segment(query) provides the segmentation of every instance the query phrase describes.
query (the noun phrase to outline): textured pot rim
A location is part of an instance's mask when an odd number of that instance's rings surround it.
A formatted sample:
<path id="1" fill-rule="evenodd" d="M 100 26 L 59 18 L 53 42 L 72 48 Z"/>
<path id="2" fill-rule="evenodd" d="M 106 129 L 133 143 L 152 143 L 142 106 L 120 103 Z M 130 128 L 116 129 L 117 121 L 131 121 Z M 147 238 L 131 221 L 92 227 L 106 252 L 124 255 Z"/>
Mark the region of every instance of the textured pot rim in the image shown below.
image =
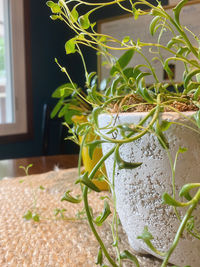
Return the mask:
<path id="1" fill-rule="evenodd" d="M 112 113 L 107 113 L 109 112 L 105 113 L 107 112 L 99 114 L 99 116 L 108 115 L 114 115 L 127 116 L 131 115 L 135 116 L 140 115 L 146 115 L 150 112 L 128 112 Z M 164 115 L 171 115 L 169 116 L 177 114 L 179 115 L 183 114 L 184 116 L 188 115 L 188 116 L 192 115 L 196 113 L 196 111 L 192 111 L 176 112 L 171 111 L 169 112 L 162 112 L 159 114 Z"/>

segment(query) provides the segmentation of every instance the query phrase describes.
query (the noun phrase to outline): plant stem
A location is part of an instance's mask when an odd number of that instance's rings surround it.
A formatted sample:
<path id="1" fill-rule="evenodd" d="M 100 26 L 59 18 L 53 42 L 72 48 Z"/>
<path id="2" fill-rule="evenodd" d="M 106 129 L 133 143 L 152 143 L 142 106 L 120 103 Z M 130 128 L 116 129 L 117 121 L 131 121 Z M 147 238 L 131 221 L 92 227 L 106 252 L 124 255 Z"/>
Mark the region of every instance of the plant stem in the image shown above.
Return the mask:
<path id="1" fill-rule="evenodd" d="M 179 227 L 173 242 L 165 257 L 161 266 L 162 267 L 167 267 L 167 264 L 170 258 L 170 257 L 178 244 L 179 241 L 182 234 L 185 229 L 188 219 L 190 218 L 193 211 L 196 207 L 200 198 L 200 189 L 199 189 L 192 201 L 193 203 L 188 209 Z"/>
<path id="2" fill-rule="evenodd" d="M 103 242 L 98 234 L 94 225 L 92 216 L 90 210 L 88 202 L 88 187 L 84 185 L 83 194 L 84 205 L 88 221 L 91 229 L 93 233 L 100 245 L 104 254 L 110 263 L 113 267 L 118 267 L 118 266 L 110 256 Z M 95 166 L 89 176 L 89 179 L 92 179 L 94 176 L 96 172 L 108 157 L 114 152 L 115 148 L 115 145 L 107 154 L 103 156 Z"/>

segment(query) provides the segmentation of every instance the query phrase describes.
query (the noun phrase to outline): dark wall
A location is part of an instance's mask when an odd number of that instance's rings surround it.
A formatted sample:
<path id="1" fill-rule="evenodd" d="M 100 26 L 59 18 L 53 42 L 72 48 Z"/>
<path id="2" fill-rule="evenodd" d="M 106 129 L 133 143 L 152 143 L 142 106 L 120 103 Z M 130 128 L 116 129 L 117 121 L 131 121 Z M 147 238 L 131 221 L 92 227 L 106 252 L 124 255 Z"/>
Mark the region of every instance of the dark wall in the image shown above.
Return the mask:
<path id="1" fill-rule="evenodd" d="M 46 5 L 46 1 L 40 0 L 30 0 L 30 21 L 31 43 L 32 86 L 33 122 L 34 133 L 32 139 L 23 142 L 0 144 L 0 159 L 34 156 L 42 155 L 42 123 L 43 107 L 46 102 L 51 108 L 54 104 L 53 100 L 51 97 L 52 92 L 60 85 L 66 81 L 66 78 L 55 63 L 54 60 L 55 56 L 59 61 L 59 62 L 71 70 L 71 75 L 73 79 L 81 80 L 84 74 L 82 70 L 79 67 L 78 59 L 73 60 L 65 55 L 64 46 L 65 42 L 70 38 L 70 32 L 62 22 L 52 21 L 49 17 L 51 13 L 49 8 Z M 51 146 L 49 154 L 55 154 L 59 153 L 59 142 L 57 134 L 58 121 L 52 121 L 50 124 L 50 128 L 52 129 L 52 133 L 50 137 L 51 141 Z M 64 148 L 63 153 L 72 153 L 77 152 L 73 144 L 69 143 Z"/>
<path id="2" fill-rule="evenodd" d="M 43 142 L 42 133 L 42 127 L 43 107 L 46 102 L 51 108 L 55 103 L 51 97 L 52 92 L 60 85 L 68 80 L 60 70 L 56 64 L 55 65 L 54 58 L 56 57 L 61 65 L 65 66 L 69 70 L 71 78 L 82 87 L 84 79 L 84 74 L 81 62 L 78 56 L 74 55 L 65 56 L 64 46 L 65 42 L 73 35 L 61 21 L 52 21 L 49 17 L 51 13 L 49 9 L 46 5 L 46 1 L 40 0 L 30 0 L 30 20 L 31 50 L 32 84 L 33 123 L 34 133 L 32 139 L 27 141 L 14 143 L 0 144 L 0 159 L 34 156 L 42 155 L 43 152 L 42 147 Z M 78 152 L 78 148 L 72 143 L 68 141 L 62 144 L 62 149 L 60 152 L 59 145 L 58 130 L 61 123 L 55 120 L 50 122 L 51 133 L 50 140 L 50 149 L 47 154 L 65 153 L 69 154 Z M 95 52 L 88 50 L 84 52 L 87 59 L 89 71 L 94 71 L 97 65 Z M 97 13 L 98 19 L 109 17 L 112 15 L 121 15 L 121 9 L 117 8 L 111 8 L 106 11 Z M 167 0 L 164 0 L 163 3 L 167 4 Z"/>

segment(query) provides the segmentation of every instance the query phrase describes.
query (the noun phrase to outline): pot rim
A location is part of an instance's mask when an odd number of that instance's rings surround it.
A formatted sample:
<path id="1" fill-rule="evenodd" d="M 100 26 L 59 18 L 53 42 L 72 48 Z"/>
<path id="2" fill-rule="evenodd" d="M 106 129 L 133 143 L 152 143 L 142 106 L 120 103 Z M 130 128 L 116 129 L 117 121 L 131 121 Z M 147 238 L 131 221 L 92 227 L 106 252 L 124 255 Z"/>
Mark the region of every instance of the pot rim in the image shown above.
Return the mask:
<path id="1" fill-rule="evenodd" d="M 112 113 L 106 112 L 104 113 L 100 113 L 99 116 L 115 116 L 117 115 L 121 117 L 128 116 L 144 116 L 150 113 L 148 112 L 126 112 Z M 197 112 L 195 111 L 191 111 L 177 112 L 169 111 L 171 112 L 166 111 L 168 112 L 160 112 L 159 116 L 160 115 L 166 117 L 168 116 L 173 117 L 178 117 L 176 116 L 180 117 L 191 116 L 195 114 Z M 182 116 L 180 115 L 183 114 Z"/>

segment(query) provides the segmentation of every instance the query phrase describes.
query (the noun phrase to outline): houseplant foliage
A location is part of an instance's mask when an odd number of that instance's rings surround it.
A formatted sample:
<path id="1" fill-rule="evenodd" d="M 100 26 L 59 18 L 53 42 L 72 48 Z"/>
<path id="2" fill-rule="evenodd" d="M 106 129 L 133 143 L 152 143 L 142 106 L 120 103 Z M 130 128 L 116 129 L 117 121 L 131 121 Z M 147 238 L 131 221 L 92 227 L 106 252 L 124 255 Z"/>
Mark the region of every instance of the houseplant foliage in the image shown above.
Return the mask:
<path id="1" fill-rule="evenodd" d="M 113 212 L 112 228 L 114 240 L 113 244 L 116 249 L 116 260 L 111 257 L 98 234 L 97 229 L 109 216 L 111 212 L 108 202 L 106 200 L 104 209 L 98 217 L 94 218 L 88 203 L 88 190 L 100 191 L 93 183 L 92 179 L 105 161 L 114 154 L 113 167 L 113 179 L 109 177 L 114 204 L 116 204 L 115 185 L 115 170 L 142 168 L 142 162 L 131 162 L 124 160 L 120 154 L 120 148 L 125 144 L 136 142 L 146 135 L 151 134 L 157 138 L 162 149 L 166 151 L 171 162 L 172 182 L 172 194 L 165 192 L 162 197 L 164 205 L 173 206 L 179 226 L 170 247 L 165 251 L 160 251 L 154 246 L 153 237 L 146 226 L 139 237 L 153 252 L 163 259 L 162 267 L 167 265 L 179 242 L 183 232 L 187 232 L 195 238 L 200 239 L 200 234 L 196 228 L 193 212 L 197 207 L 200 197 L 200 183 L 188 183 L 179 189 L 179 197 L 175 191 L 175 169 L 179 154 L 185 153 L 187 149 L 180 146 L 172 163 L 170 156 L 170 145 L 165 133 L 174 124 L 178 123 L 162 119 L 162 114 L 166 111 L 171 111 L 178 114 L 191 122 L 191 126 L 179 123 L 183 126 L 199 134 L 200 122 L 199 100 L 200 92 L 200 39 L 185 26 L 181 24 L 180 15 L 187 1 L 183 0 L 174 7 L 172 16 L 163 8 L 160 2 L 152 4 L 144 0 L 133 1 L 129 0 L 101 1 L 89 2 L 78 0 L 67 1 L 59 0 L 58 2 L 48 1 L 47 5 L 51 8 L 53 20 L 60 20 L 73 30 L 76 35 L 65 43 L 66 54 L 79 53 L 85 70 L 85 79 L 86 93 L 81 93 L 79 88 L 71 79 L 67 70 L 56 61 L 61 70 L 67 75 L 69 82 L 66 86 L 57 91 L 58 103 L 55 108 L 54 113 L 61 117 L 76 114 L 81 115 L 86 112 L 68 103 L 77 98 L 90 107 L 87 122 L 76 123 L 70 127 L 72 138 L 77 141 L 76 134 L 86 137 L 92 130 L 102 139 L 86 144 L 83 137 L 80 147 L 81 151 L 84 145 L 88 145 L 91 157 L 95 148 L 103 143 L 109 143 L 113 146 L 99 161 L 90 173 L 81 174 L 79 160 L 79 178 L 76 182 L 81 184 L 82 198 L 75 198 L 67 191 L 63 199 L 75 203 L 83 201 L 89 224 L 100 245 L 97 263 L 102 266 L 104 256 L 111 266 L 122 266 L 124 258 L 131 260 L 135 266 L 139 266 L 137 258 L 128 251 L 120 252 L 118 248 L 118 237 L 117 233 L 118 223 L 116 211 Z M 140 16 L 147 15 L 153 17 L 149 28 L 151 35 L 155 36 L 155 42 L 149 43 L 139 39 L 133 40 L 131 36 L 125 36 L 122 40 L 96 31 L 96 23 L 91 19 L 96 13 L 111 5 L 117 5 L 126 12 L 132 15 L 135 20 Z M 86 46 L 96 50 L 98 54 L 105 58 L 104 64 L 109 66 L 110 72 L 109 77 L 101 82 L 97 80 L 96 72 L 88 73 L 87 64 L 81 51 L 81 46 Z M 127 111 L 147 111 L 146 115 L 136 124 L 116 124 L 115 121 L 119 113 Z M 182 83 L 175 83 L 173 79 L 173 73 L 170 67 L 170 63 L 179 61 L 184 67 Z M 159 79 L 153 64 L 155 60 L 159 61 L 161 67 L 167 72 L 168 80 L 164 83 Z M 100 113 L 109 113 L 112 121 L 103 130 L 99 128 L 98 118 Z M 139 53 L 144 63 L 132 66 L 128 65 L 135 55 Z M 171 34 L 167 44 L 162 44 L 162 37 L 166 31 Z M 112 53 L 115 49 L 122 51 L 123 55 L 119 58 L 115 58 Z M 188 117 L 180 112 L 189 110 L 194 112 L 193 117 Z M 143 51 L 148 46 L 152 59 L 147 58 Z M 155 81 L 150 85 L 146 82 L 150 75 Z M 167 52 L 167 56 L 163 57 L 163 51 Z M 184 214 L 179 211 L 183 208 Z M 105 132 L 112 135 L 108 136 Z"/>

